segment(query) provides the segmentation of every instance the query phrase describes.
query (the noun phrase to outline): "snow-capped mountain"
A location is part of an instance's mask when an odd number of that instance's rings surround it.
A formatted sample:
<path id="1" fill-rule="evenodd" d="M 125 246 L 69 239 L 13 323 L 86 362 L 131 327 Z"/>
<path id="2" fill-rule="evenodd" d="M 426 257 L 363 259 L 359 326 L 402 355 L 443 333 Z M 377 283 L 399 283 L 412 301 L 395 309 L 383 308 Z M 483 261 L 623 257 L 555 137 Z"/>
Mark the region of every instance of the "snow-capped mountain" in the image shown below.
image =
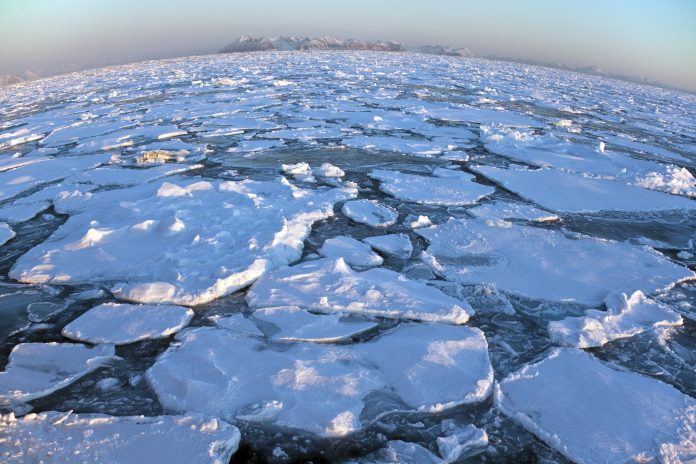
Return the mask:
<path id="1" fill-rule="evenodd" d="M 364 42 L 353 39 L 340 39 L 335 37 L 329 36 L 311 38 L 303 37 L 287 37 L 259 38 L 247 36 L 240 36 L 227 46 L 220 51 L 224 53 L 277 50 L 285 51 L 306 50 L 363 50 L 386 51 L 404 51 L 404 47 L 400 43 L 392 41 L 372 41 Z"/>

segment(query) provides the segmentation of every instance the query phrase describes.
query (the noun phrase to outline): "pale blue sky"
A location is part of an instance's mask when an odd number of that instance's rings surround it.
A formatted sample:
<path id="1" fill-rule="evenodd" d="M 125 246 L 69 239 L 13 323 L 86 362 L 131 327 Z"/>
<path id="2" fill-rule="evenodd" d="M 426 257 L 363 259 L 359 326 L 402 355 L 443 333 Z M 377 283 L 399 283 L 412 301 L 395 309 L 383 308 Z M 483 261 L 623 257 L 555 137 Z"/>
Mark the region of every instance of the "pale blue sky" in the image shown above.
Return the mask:
<path id="1" fill-rule="evenodd" d="M 499 0 L 477 1 L 455 0 L 353 0 L 348 2 L 312 0 L 289 1 L 279 0 L 228 1 L 208 0 L 0 0 L 0 73 L 17 73 L 26 69 L 51 71 L 61 67 L 81 67 L 167 56 L 174 56 L 216 51 L 238 35 L 334 35 L 346 38 L 396 40 L 409 45 L 434 43 L 467 47 L 479 56 L 492 54 L 581 65 L 597 65 L 610 72 L 640 75 L 696 91 L 696 0 Z"/>

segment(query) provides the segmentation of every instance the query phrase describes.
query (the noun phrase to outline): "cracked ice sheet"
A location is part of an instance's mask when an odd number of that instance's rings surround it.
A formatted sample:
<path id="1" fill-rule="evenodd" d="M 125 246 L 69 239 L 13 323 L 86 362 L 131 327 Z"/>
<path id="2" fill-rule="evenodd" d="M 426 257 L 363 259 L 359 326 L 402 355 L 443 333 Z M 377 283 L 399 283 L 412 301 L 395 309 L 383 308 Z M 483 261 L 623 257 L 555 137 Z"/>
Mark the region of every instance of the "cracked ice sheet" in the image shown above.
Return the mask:
<path id="1" fill-rule="evenodd" d="M 571 301 L 589 306 L 601 304 L 611 291 L 632 292 L 639 289 L 648 294 L 671 287 L 676 283 L 695 276 L 693 272 L 668 260 L 661 254 L 647 247 L 592 238 L 570 239 L 556 231 L 505 223 L 501 225 L 472 220 L 451 219 L 446 223 L 415 231 L 430 243 L 423 260 L 437 273 L 451 281 L 466 284 L 492 284 L 501 290 L 528 298 L 555 301 Z"/>
<path id="2" fill-rule="evenodd" d="M 65 387 L 108 362 L 114 357 L 114 350 L 113 346 L 106 345 L 91 347 L 85 345 L 68 343 L 23 343 L 15 346 L 9 356 L 9 361 L 4 372 L 0 372 L 0 404 L 24 402 L 45 396 Z"/>
<path id="3" fill-rule="evenodd" d="M 560 321 L 550 321 L 548 328 L 552 341 L 562 345 L 583 348 L 599 347 L 613 340 L 630 337 L 656 327 L 666 327 L 683 325 L 683 321 L 681 316 L 669 307 L 646 297 L 640 290 L 629 296 L 624 293 L 612 293 L 604 300 L 608 311 L 602 311 L 591 309 L 586 311 L 583 317 L 569 317 Z"/>
<path id="4" fill-rule="evenodd" d="M 518 421 L 521 425 L 574 462 L 585 464 L 604 462 L 689 462 L 696 454 L 696 401 L 667 384 L 635 373 L 615 370 L 589 354 L 576 349 L 554 349 L 549 357 L 538 363 L 529 365 L 509 376 L 496 387 L 496 403 L 503 412 Z"/>
<path id="5" fill-rule="evenodd" d="M 0 172 L 0 201 L 10 199 L 27 191 L 47 183 L 57 181 L 108 162 L 110 155 L 95 155 L 92 156 L 47 158 L 40 162 L 29 164 L 13 169 Z"/>
<path id="6" fill-rule="evenodd" d="M 29 283 L 75 284 L 120 282 L 111 288 L 119 299 L 143 303 L 168 303 L 191 306 L 204 303 L 247 286 L 268 270 L 298 259 L 312 224 L 333 214 L 333 203 L 356 196 L 355 189 L 342 188 L 311 191 L 297 188 L 282 178 L 274 181 L 190 181 L 179 179 L 118 190 L 91 193 L 63 199 L 60 210 L 71 211 L 72 215 L 49 239 L 20 257 L 9 273 L 13 279 Z"/>
<path id="7" fill-rule="evenodd" d="M 327 239 L 319 250 L 319 254 L 328 258 L 343 258 L 348 265 L 361 267 L 378 266 L 383 264 L 383 259 L 371 250 L 369 246 L 351 237 L 345 236 L 339 236 Z"/>
<path id="8" fill-rule="evenodd" d="M 478 328 L 411 324 L 400 326 L 368 342 L 341 346 L 307 343 L 290 344 L 277 351 L 264 342 L 235 331 L 209 327 L 185 330 L 176 336 L 180 343 L 168 349 L 147 372 L 148 381 L 165 407 L 175 411 L 191 411 L 218 416 L 228 421 L 239 420 L 272 423 L 277 426 L 301 429 L 322 436 L 342 436 L 361 429 L 360 415 L 366 394 L 389 388 L 402 399 L 408 407 L 426 412 L 435 412 L 466 403 L 475 403 L 485 400 L 491 392 L 493 376 L 484 335 Z M 402 356 L 393 356 L 398 351 Z"/>
<path id="9" fill-rule="evenodd" d="M 421 282 L 410 280 L 396 272 L 381 268 L 370 269 L 362 272 L 355 272 L 341 259 L 324 258 L 278 269 L 260 278 L 249 290 L 246 298 L 250 307 L 257 308 L 280 306 L 297 306 L 324 313 L 341 312 L 393 319 L 403 319 L 454 324 L 464 324 L 474 312 L 467 303 L 448 296 L 440 291 Z"/>
<path id="10" fill-rule="evenodd" d="M 529 170 L 523 169 L 502 169 L 490 166 L 476 166 L 471 169 L 526 199 L 533 202 L 546 209 L 558 212 L 577 213 L 586 213 L 602 211 L 615 211 L 636 212 L 696 209 L 696 201 L 670 194 L 645 189 L 616 181 L 584 177 L 579 175 L 548 169 Z"/>
<path id="11" fill-rule="evenodd" d="M 227 464 L 237 448 L 240 440 L 240 434 L 237 428 L 218 419 L 198 415 L 166 416 L 145 417 L 141 416 L 119 417 L 100 414 L 77 414 L 51 411 L 38 414 L 29 414 L 17 420 L 13 415 L 0 416 L 0 460 L 8 464 L 17 464 L 29 462 L 55 463 L 72 462 L 135 463 L 160 462 L 188 464 Z"/>
<path id="12" fill-rule="evenodd" d="M 61 332 L 63 336 L 74 340 L 97 344 L 107 344 L 122 345 L 148 339 L 165 338 L 179 331 L 189 323 L 194 314 L 191 309 L 178 306 L 154 305 L 140 305 L 105 303 L 92 308 L 65 326 Z"/>
<path id="13" fill-rule="evenodd" d="M 433 172 L 433 176 L 425 176 L 401 173 L 397 171 L 379 170 L 372 171 L 369 175 L 370 178 L 380 181 L 380 190 L 401 200 L 431 205 L 456 206 L 470 205 L 482 198 L 493 193 L 495 188 L 473 182 L 474 176 L 465 172 L 440 168 L 436 168 Z"/>
<path id="14" fill-rule="evenodd" d="M 346 461 L 346 464 L 446 464 L 446 461 L 441 459 L 429 450 L 418 444 L 397 440 L 386 442 L 385 447 L 366 456 Z"/>
<path id="15" fill-rule="evenodd" d="M 340 314 L 312 314 L 300 308 L 291 306 L 283 306 L 281 307 L 262 308 L 257 310 L 252 314 L 253 318 L 271 326 L 264 325 L 272 340 L 287 341 L 300 341 L 320 343 L 333 343 L 345 341 L 375 328 L 379 325 L 374 322 L 346 317 Z"/>

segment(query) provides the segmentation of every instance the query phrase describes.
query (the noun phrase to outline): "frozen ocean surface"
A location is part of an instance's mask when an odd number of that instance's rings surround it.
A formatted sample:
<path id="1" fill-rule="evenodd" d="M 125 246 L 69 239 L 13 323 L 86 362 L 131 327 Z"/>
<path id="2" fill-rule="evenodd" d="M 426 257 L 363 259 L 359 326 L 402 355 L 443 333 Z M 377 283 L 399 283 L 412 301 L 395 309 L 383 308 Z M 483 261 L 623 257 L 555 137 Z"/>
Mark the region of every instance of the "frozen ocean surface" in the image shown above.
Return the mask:
<path id="1" fill-rule="evenodd" d="M 545 68 L 467 58 L 380 52 L 264 52 L 155 61 L 89 71 L 0 88 L 0 414 L 0 459 L 4 462 L 63 462 L 80 454 L 82 461 L 209 462 L 499 463 L 696 462 L 696 96 L 668 90 Z"/>

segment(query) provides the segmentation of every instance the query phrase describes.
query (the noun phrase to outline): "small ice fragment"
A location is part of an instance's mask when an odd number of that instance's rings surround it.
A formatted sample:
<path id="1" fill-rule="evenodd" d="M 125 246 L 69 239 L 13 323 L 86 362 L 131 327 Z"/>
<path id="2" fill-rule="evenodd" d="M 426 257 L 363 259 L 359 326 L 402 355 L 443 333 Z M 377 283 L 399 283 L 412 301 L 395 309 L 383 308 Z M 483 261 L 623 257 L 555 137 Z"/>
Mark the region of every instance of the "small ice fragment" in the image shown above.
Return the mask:
<path id="1" fill-rule="evenodd" d="M 386 227 L 395 223 L 398 217 L 398 212 L 391 208 L 381 204 L 374 200 L 361 199 L 345 202 L 342 208 L 342 212 L 347 216 L 354 221 L 376 227 Z"/>
<path id="2" fill-rule="evenodd" d="M 380 266 L 383 262 L 382 257 L 372 252 L 369 246 L 351 237 L 345 236 L 338 236 L 326 240 L 318 252 L 323 256 L 329 258 L 343 258 L 348 265 L 361 267 Z"/>
<path id="3" fill-rule="evenodd" d="M 396 256 L 403 259 L 406 259 L 410 257 L 413 251 L 413 246 L 410 239 L 406 234 L 401 233 L 399 234 L 391 234 L 379 236 L 368 237 L 362 240 L 376 250 L 387 254 Z"/>

